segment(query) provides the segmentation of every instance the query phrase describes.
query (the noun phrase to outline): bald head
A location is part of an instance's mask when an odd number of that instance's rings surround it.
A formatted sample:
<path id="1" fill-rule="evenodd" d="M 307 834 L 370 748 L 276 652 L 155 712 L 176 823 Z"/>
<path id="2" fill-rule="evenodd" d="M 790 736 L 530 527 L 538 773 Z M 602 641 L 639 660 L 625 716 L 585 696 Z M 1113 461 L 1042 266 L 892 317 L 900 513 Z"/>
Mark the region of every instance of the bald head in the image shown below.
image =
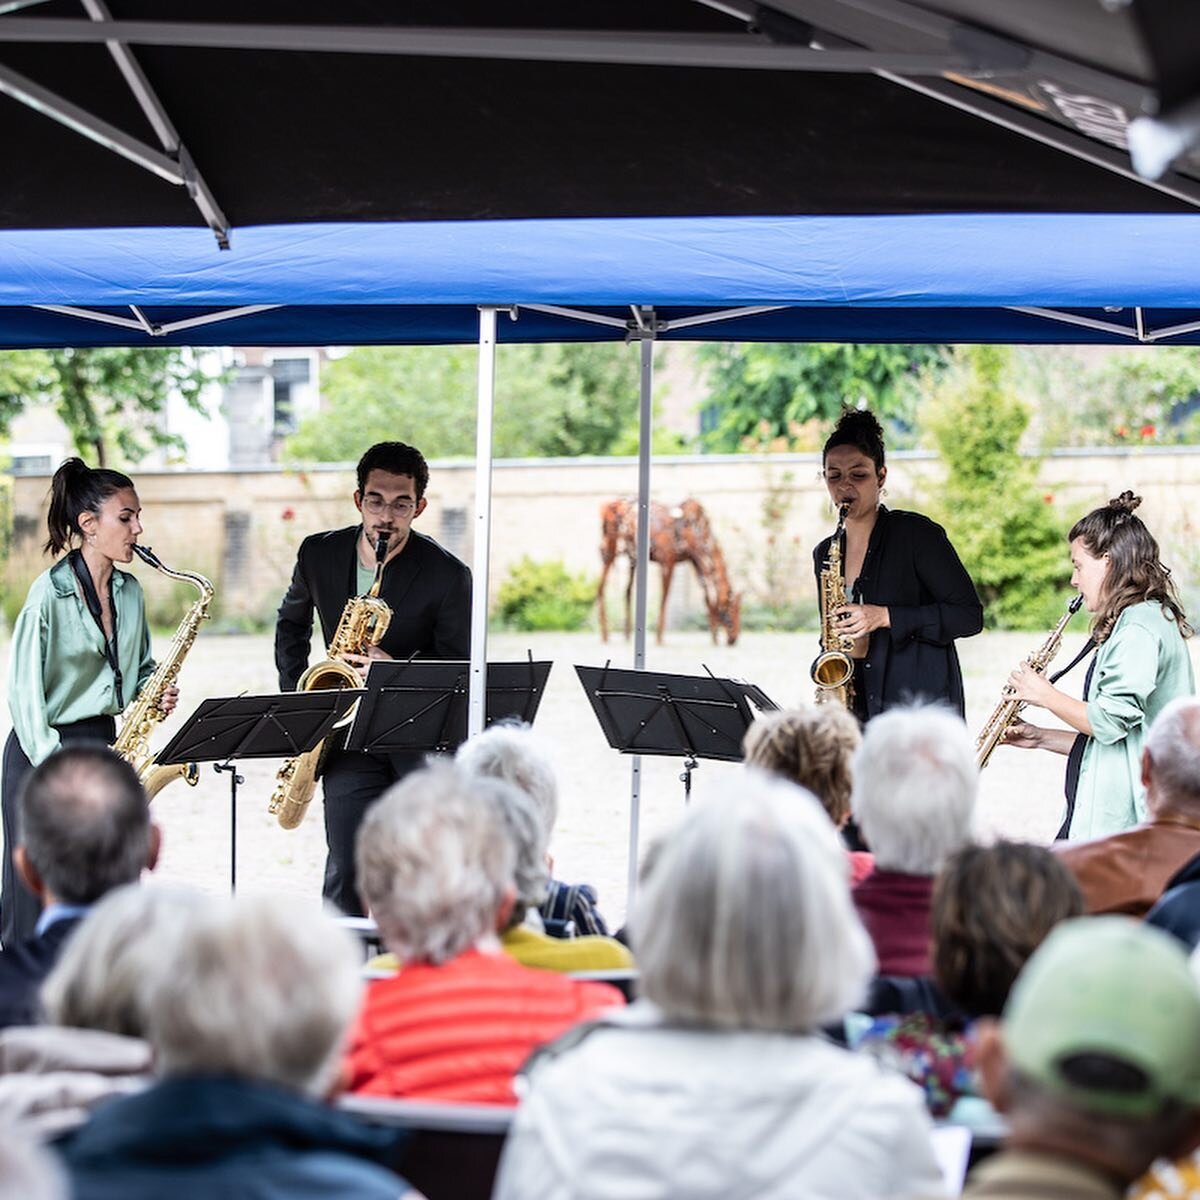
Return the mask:
<path id="1" fill-rule="evenodd" d="M 1155 814 L 1177 811 L 1200 817 L 1200 697 L 1183 697 L 1170 702 L 1156 718 L 1147 735 L 1143 755 L 1143 779 L 1147 788 L 1149 805 Z"/>
<path id="2" fill-rule="evenodd" d="M 45 899 L 86 906 L 120 885 L 137 881 L 143 869 L 152 865 L 157 853 L 157 833 L 151 824 L 147 798 L 134 769 L 104 744 L 76 743 L 60 749 L 39 764 L 27 778 L 20 800 L 20 840 L 15 861 L 28 884 Z"/>

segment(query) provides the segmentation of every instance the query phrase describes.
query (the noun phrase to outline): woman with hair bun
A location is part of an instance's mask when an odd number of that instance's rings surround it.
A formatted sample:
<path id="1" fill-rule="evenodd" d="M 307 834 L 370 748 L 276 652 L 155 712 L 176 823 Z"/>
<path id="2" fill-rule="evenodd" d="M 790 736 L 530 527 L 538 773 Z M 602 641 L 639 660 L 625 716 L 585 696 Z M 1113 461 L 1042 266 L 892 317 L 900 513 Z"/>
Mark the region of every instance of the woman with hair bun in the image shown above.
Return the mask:
<path id="1" fill-rule="evenodd" d="M 961 716 L 965 711 L 962 677 L 954 641 L 981 632 L 983 607 L 968 574 L 941 526 L 919 514 L 886 508 L 880 501 L 887 474 L 883 430 L 870 411 L 846 410 L 823 447 L 823 474 L 834 508 L 848 504 L 842 559 L 848 603 L 833 612 L 838 630 L 855 639 L 851 654 L 855 667 L 851 692 L 851 709 L 864 723 L 895 705 L 920 701 L 944 702 Z M 832 540 L 828 537 L 816 546 L 814 557 L 818 580 Z"/>
<path id="2" fill-rule="evenodd" d="M 32 935 L 39 918 L 39 903 L 17 877 L 9 850 L 18 843 L 18 801 L 22 782 L 31 769 L 67 741 L 100 740 L 111 744 L 115 737 L 115 717 L 131 701 L 154 670 L 141 586 L 132 574 L 114 569 L 114 563 L 130 563 L 141 528 L 139 499 L 130 477 L 115 470 L 90 468 L 78 457 L 65 460 L 52 479 L 45 550 L 53 556 L 67 553 L 34 581 L 12 631 L 7 697 L 13 725 L 4 750 L 1 803 L 5 849 L 0 888 L 0 937 L 5 948 Z M 170 712 L 178 696 L 173 687 L 164 694 L 163 708 Z"/>
<path id="3" fill-rule="evenodd" d="M 1066 815 L 1057 838 L 1095 838 L 1112 834 L 1148 819 L 1141 765 L 1144 736 L 1157 715 L 1173 699 L 1194 693 L 1193 669 L 1185 640 L 1193 633 L 1155 539 L 1134 512 L 1142 500 L 1128 491 L 1078 520 L 1068 535 L 1073 571 L 1070 584 L 1079 590 L 1091 619 L 1091 641 L 1097 648 L 1085 678 L 1082 699 L 1073 698 L 1022 662 L 1008 680 L 1012 696 L 1053 713 L 1071 728 L 1051 730 L 1019 721 L 1009 728 L 1003 744 L 1027 748 L 1041 748 L 1068 756 L 1066 775 Z"/>

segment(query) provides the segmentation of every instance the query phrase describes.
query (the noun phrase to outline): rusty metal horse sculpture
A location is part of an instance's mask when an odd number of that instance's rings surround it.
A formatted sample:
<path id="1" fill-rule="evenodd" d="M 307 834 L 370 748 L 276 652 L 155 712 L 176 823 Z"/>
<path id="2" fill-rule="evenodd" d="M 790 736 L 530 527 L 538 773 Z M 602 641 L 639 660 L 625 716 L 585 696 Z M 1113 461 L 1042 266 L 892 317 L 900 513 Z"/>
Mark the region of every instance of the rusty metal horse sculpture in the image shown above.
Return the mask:
<path id="1" fill-rule="evenodd" d="M 662 590 L 656 641 L 662 645 L 669 590 L 676 565 L 684 560 L 692 563 L 700 580 L 714 645 L 719 627 L 725 629 L 728 644 L 734 645 L 740 632 L 740 595 L 732 592 L 724 558 L 701 504 L 691 497 L 672 510 L 657 502 L 650 505 L 650 560 L 660 566 Z M 604 600 L 607 578 L 617 557 L 626 556 L 631 564 L 625 594 L 625 637 L 629 638 L 631 630 L 631 599 L 636 561 L 637 505 L 634 499 L 618 499 L 606 503 L 601 507 L 602 529 L 601 554 L 602 568 L 597 595 L 602 640 L 608 640 L 607 615 Z"/>

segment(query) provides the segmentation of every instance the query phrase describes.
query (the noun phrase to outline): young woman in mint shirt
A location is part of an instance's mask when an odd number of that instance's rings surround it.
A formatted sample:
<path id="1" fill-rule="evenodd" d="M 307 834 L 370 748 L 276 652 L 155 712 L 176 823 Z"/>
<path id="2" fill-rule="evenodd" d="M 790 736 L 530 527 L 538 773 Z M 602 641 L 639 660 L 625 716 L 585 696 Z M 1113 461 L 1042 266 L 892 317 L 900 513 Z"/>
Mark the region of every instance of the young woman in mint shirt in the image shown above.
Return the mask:
<path id="1" fill-rule="evenodd" d="M 114 470 L 89 468 L 80 458 L 65 460 L 52 479 L 45 550 L 53 556 L 64 555 L 33 582 L 12 633 L 7 697 L 13 726 L 4 750 L 0 807 L 3 817 L 4 850 L 0 896 L 0 937 L 6 947 L 33 934 L 39 914 L 38 902 L 17 877 L 9 853 L 18 840 L 18 800 L 22 782 L 30 769 L 66 742 L 85 740 L 114 741 L 117 716 L 134 698 L 154 669 L 141 585 L 133 575 L 115 568 L 116 563 L 130 563 L 141 528 L 139 499 L 130 477 Z M 162 706 L 170 712 L 178 694 L 171 688 Z"/>
<path id="2" fill-rule="evenodd" d="M 1057 837 L 1075 840 L 1107 836 L 1148 819 L 1141 777 L 1142 749 L 1147 729 L 1169 700 L 1194 693 L 1193 669 L 1185 640 L 1193 633 L 1154 538 L 1134 512 L 1142 500 L 1128 491 L 1080 519 L 1069 533 L 1073 585 L 1082 594 L 1084 606 L 1092 615 L 1091 640 L 1096 646 L 1079 700 L 1022 664 L 1008 678 L 1015 697 L 1051 712 L 1071 728 L 1052 730 L 1021 722 L 1010 727 L 1004 744 L 1045 749 L 1066 755 L 1066 815 Z"/>

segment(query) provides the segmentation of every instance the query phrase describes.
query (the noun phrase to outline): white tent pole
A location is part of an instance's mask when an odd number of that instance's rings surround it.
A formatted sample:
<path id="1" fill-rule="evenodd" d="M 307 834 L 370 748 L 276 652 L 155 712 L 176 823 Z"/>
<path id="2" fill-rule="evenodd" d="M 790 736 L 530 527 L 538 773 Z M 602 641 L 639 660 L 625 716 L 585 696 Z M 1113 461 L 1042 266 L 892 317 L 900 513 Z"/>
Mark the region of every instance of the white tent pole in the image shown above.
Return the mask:
<path id="1" fill-rule="evenodd" d="M 648 319 L 645 325 L 639 320 L 642 330 L 640 344 L 640 391 L 637 532 L 634 668 L 641 671 L 645 666 L 647 594 L 649 567 L 649 527 L 650 479 L 653 425 L 652 404 L 654 334 L 653 311 L 644 309 L 640 316 Z M 636 894 L 639 859 L 639 833 L 642 756 L 633 756 L 631 760 L 631 783 L 627 907 L 631 908 Z"/>
<path id="2" fill-rule="evenodd" d="M 480 312 L 478 368 L 475 492 L 475 515 L 473 541 L 473 574 L 467 735 L 471 737 L 483 730 L 485 718 L 488 600 L 492 475 L 492 444 L 495 368 L 496 307 L 481 307 Z"/>

